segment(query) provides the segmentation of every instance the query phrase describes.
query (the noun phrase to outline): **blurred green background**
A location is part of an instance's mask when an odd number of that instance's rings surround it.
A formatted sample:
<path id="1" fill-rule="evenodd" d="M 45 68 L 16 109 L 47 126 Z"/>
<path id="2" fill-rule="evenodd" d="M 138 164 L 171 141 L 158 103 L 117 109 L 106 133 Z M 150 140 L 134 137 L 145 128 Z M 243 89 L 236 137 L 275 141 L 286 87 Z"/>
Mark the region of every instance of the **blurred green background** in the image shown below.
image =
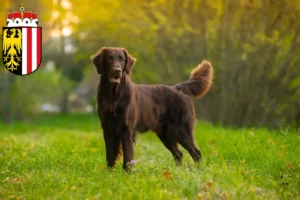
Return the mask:
<path id="1" fill-rule="evenodd" d="M 172 85 L 187 79 L 191 70 L 204 59 L 210 60 L 215 70 L 214 82 L 209 93 L 201 99 L 194 101 L 198 118 L 216 123 L 233 126 L 263 126 L 276 129 L 280 126 L 300 127 L 300 1 L 290 0 L 169 0 L 146 1 L 142 0 L 84 0 L 44 0 L 38 1 L 20 0 L 12 1 L 2 0 L 0 6 L 0 27 L 6 26 L 6 13 L 10 10 L 18 10 L 22 2 L 27 10 L 33 10 L 39 14 L 39 24 L 43 29 L 43 60 L 39 70 L 28 76 L 20 77 L 9 73 L 0 61 L 0 111 L 2 120 L 7 123 L 18 120 L 29 120 L 36 114 L 42 112 L 59 112 L 65 114 L 84 112 L 95 113 L 96 99 L 96 88 L 100 77 L 88 57 L 104 46 L 123 46 L 138 60 L 133 70 L 132 79 L 135 83 L 154 84 L 167 84 Z"/>

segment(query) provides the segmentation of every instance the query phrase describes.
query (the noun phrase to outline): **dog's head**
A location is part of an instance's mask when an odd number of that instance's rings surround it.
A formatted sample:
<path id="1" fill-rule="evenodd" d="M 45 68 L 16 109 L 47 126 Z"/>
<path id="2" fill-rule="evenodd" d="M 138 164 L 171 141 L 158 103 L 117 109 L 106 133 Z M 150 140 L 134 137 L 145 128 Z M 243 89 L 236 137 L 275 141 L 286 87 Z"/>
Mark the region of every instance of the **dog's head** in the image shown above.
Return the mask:
<path id="1" fill-rule="evenodd" d="M 131 56 L 127 51 L 126 49 L 122 48 L 106 47 L 104 47 L 99 50 L 99 52 L 92 56 L 91 55 L 91 59 L 96 67 L 98 74 L 100 74 L 107 77 L 111 83 L 119 84 L 120 83 L 122 78 L 125 74 L 130 75 L 131 74 L 131 70 L 136 60 L 136 59 Z"/>

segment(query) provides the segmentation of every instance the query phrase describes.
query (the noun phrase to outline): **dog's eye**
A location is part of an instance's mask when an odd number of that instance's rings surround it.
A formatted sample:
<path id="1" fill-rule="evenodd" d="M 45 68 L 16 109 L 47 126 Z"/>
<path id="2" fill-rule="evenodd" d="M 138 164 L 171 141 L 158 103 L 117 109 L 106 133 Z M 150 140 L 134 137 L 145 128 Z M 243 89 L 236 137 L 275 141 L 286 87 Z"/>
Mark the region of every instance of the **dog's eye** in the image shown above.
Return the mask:
<path id="1" fill-rule="evenodd" d="M 125 61 L 124 58 L 121 57 L 119 58 L 121 62 L 124 62 Z"/>
<path id="2" fill-rule="evenodd" d="M 114 57 L 110 56 L 109 55 L 108 62 L 112 62 L 113 60 L 113 58 Z"/>

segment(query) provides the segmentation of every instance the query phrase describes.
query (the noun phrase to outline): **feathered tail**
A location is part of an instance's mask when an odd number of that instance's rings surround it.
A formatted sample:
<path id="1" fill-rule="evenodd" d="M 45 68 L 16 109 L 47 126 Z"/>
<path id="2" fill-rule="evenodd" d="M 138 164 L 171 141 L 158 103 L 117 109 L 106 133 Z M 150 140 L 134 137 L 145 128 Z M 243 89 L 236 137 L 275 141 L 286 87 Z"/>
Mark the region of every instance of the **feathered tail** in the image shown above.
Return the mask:
<path id="1" fill-rule="evenodd" d="M 209 90 L 212 83 L 213 75 L 213 69 L 211 63 L 205 60 L 195 68 L 192 70 L 190 78 L 186 81 L 175 85 L 175 88 L 179 90 L 185 94 L 192 97 L 199 98 L 205 95 Z"/>

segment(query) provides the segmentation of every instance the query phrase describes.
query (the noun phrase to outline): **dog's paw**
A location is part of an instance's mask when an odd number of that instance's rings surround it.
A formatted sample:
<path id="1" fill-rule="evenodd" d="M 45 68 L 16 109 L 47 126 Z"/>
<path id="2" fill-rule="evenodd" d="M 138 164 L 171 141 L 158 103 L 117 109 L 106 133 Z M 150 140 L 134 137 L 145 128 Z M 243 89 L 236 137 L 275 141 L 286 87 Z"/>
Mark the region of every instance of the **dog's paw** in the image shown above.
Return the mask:
<path id="1" fill-rule="evenodd" d="M 136 160 L 132 160 L 128 162 L 127 161 L 127 166 L 130 166 L 128 167 L 135 165 L 137 163 Z"/>
<path id="2" fill-rule="evenodd" d="M 132 161 L 128 161 L 125 166 L 124 164 L 123 167 L 123 168 L 125 172 L 134 171 L 133 168 L 135 167 L 132 167 L 136 164 L 136 160 L 130 160 Z"/>

